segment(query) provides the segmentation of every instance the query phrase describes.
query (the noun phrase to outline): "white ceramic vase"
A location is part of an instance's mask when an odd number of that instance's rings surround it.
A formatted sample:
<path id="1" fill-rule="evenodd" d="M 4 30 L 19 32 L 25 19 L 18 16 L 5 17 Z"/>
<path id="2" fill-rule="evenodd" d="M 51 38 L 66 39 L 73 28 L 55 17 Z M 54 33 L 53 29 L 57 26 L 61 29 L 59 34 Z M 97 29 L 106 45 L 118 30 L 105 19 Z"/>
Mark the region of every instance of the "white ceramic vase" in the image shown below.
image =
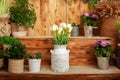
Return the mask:
<path id="1" fill-rule="evenodd" d="M 32 72 L 40 72 L 41 64 L 41 59 L 29 59 L 29 71 Z"/>
<path id="2" fill-rule="evenodd" d="M 93 26 L 84 26 L 84 33 L 85 37 L 92 37 L 93 35 Z"/>
<path id="3" fill-rule="evenodd" d="M 52 50 L 51 51 L 51 69 L 55 72 L 64 72 L 69 71 L 69 53 L 70 51 L 66 49 L 66 45 L 54 45 L 54 49 Z"/>

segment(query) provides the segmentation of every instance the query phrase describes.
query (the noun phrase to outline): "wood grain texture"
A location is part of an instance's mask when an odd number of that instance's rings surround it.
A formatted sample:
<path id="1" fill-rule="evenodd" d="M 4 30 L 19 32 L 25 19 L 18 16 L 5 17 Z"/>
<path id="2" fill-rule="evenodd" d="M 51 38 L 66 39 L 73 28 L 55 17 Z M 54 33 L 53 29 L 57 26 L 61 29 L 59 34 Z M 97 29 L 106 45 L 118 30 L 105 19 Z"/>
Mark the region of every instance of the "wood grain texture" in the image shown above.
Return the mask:
<path id="1" fill-rule="evenodd" d="M 31 36 L 47 36 L 51 35 L 50 28 L 53 24 L 60 24 L 62 22 L 72 23 L 73 22 L 80 24 L 80 15 L 84 13 L 84 12 L 88 12 L 89 9 L 88 4 L 83 4 L 82 1 L 78 0 L 74 0 L 73 2 L 69 3 L 68 4 L 67 0 L 28 0 L 30 4 L 31 3 L 32 4 L 34 8 L 36 13 L 37 19 L 34 25 L 34 29 L 30 29 L 27 31 L 29 31 L 28 35 Z M 14 0 L 10 0 L 10 4 L 11 6 Z"/>
<path id="2" fill-rule="evenodd" d="M 93 43 L 97 41 L 98 40 L 103 40 L 110 41 L 112 43 L 113 47 L 113 52 L 115 48 L 115 47 L 112 39 L 106 38 L 83 38 L 80 37 L 76 38 L 70 38 L 69 42 L 67 46 L 67 49 L 71 50 L 70 51 L 70 65 L 78 65 L 76 66 L 83 65 L 95 65 L 96 63 L 96 58 L 92 49 Z M 52 48 L 53 50 L 52 38 L 19 38 L 22 43 L 26 45 L 28 52 L 29 54 L 29 52 L 33 52 L 40 51 L 42 54 L 42 64 L 46 65 L 50 65 L 51 64 L 50 60 L 51 62 L 50 54 L 51 56 L 50 51 Z"/>
<path id="3" fill-rule="evenodd" d="M 120 80 L 120 74 L 71 74 L 67 75 L 69 74 L 63 75 L 59 75 L 55 74 L 57 75 L 47 74 L 14 74 L 3 72 L 1 73 L 0 74 L 0 80 L 19 80 L 17 79 L 22 80 L 104 80 L 102 79 L 107 80 Z"/>

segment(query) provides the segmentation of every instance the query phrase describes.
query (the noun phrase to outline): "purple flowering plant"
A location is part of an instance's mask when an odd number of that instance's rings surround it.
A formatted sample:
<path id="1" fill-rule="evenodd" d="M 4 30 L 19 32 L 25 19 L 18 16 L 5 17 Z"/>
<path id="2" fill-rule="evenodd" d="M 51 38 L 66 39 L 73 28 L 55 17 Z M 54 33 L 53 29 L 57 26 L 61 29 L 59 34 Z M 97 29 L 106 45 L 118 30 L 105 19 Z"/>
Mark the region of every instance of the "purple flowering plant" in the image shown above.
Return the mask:
<path id="1" fill-rule="evenodd" d="M 95 55 L 99 57 L 110 57 L 111 55 L 111 46 L 110 42 L 106 41 L 99 41 L 95 42 L 93 46 L 93 50 L 95 51 Z"/>
<path id="2" fill-rule="evenodd" d="M 100 18 L 97 14 L 91 13 L 85 13 L 79 18 L 81 18 L 81 22 L 86 26 L 94 26 L 98 23 L 100 22 Z"/>

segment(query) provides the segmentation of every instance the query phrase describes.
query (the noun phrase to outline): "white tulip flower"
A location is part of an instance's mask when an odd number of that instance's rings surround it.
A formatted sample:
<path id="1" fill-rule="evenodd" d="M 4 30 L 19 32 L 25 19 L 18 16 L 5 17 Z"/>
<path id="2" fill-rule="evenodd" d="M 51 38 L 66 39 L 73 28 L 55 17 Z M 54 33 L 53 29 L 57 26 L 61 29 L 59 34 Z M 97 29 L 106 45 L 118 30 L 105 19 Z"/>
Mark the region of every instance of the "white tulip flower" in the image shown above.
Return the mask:
<path id="1" fill-rule="evenodd" d="M 67 28 L 69 29 L 69 32 L 71 32 L 72 28 L 71 24 L 67 24 Z"/>
<path id="2" fill-rule="evenodd" d="M 54 31 L 58 30 L 58 26 L 57 25 L 53 25 L 51 28 L 51 31 Z"/>
<path id="3" fill-rule="evenodd" d="M 66 28 L 67 23 L 66 25 L 66 23 L 62 23 L 61 22 L 60 27 Z"/>

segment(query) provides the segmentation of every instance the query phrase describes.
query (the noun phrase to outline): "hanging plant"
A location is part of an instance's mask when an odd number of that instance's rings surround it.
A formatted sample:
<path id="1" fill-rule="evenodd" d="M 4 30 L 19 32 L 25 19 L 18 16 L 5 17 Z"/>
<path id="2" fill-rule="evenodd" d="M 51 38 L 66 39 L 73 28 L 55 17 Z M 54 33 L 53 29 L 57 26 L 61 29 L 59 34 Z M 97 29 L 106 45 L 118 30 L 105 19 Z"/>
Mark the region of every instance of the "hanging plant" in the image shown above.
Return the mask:
<path id="1" fill-rule="evenodd" d="M 89 3 L 90 4 L 90 8 L 94 8 L 95 4 L 97 4 L 101 1 L 99 0 L 82 0 L 83 3 Z M 68 2 L 72 2 L 74 0 L 67 0 Z"/>

